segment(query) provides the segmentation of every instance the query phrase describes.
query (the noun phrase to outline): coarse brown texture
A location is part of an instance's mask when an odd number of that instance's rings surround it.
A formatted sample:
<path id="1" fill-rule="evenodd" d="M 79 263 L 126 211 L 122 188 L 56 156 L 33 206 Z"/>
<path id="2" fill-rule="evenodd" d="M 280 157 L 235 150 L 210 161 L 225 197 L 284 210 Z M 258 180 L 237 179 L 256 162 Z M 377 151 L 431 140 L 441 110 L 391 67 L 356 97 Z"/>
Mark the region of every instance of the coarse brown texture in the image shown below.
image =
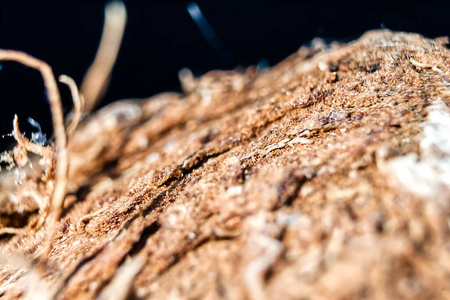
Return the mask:
<path id="1" fill-rule="evenodd" d="M 250 67 L 245 73 L 213 71 L 198 79 L 190 78 L 188 95 L 162 94 L 148 99 L 120 101 L 102 109 L 82 124 L 73 136 L 70 145 L 69 191 L 63 216 L 53 240 L 45 274 L 39 273 L 22 260 L 32 261 L 38 256 L 47 228 L 35 232 L 31 229 L 19 236 L 6 236 L 1 240 L 0 295 L 8 300 L 29 295 L 63 299 L 122 298 L 145 299 L 450 299 L 450 202 L 450 96 L 450 54 L 443 39 L 430 40 L 414 34 L 371 31 L 349 45 L 333 44 L 328 48 L 303 48 L 274 67 L 259 72 Z M 1 226 L 26 226 L 38 208 L 19 202 L 0 201 L 3 205 Z M 17 199 L 27 199 L 21 191 L 34 182 L 30 176 L 13 192 Z M 3 174 L 2 189 L 11 184 L 7 174 Z"/>

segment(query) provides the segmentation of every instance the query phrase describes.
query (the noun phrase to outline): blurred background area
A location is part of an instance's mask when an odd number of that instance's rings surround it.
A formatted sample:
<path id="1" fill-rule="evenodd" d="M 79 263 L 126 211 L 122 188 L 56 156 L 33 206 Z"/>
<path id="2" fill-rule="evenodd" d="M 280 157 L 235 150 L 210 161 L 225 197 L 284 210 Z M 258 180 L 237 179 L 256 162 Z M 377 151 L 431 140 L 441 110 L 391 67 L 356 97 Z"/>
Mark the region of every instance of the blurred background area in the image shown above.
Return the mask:
<path id="1" fill-rule="evenodd" d="M 264 61 L 271 67 L 316 37 L 346 42 L 356 39 L 367 30 L 385 28 L 397 31 L 416 32 L 430 38 L 449 35 L 450 23 L 450 1 L 395 2 L 391 1 L 367 1 L 358 5 L 337 1 L 211 1 L 196 1 L 205 18 L 214 30 L 223 46 L 231 55 L 225 58 L 207 41 L 188 12 L 187 6 L 191 1 L 161 1 L 125 0 L 128 16 L 123 43 L 112 76 L 108 91 L 97 108 L 119 99 L 143 98 L 167 91 L 181 91 L 177 73 L 183 67 L 189 67 L 197 76 L 213 69 L 232 69 L 238 66 L 246 67 Z M 74 1 L 36 1 L 0 0 L 0 48 L 24 51 L 48 63 L 53 69 L 56 77 L 62 74 L 70 75 L 79 85 L 95 55 L 100 39 L 103 25 L 105 1 L 82 0 Z M 52 134 L 51 118 L 41 77 L 38 72 L 13 62 L 1 62 L 0 77 L 0 136 L 11 132 L 13 115 L 18 113 L 22 130 L 28 134 L 36 130 L 25 121 L 30 117 L 40 123 L 43 131 L 50 138 Z M 67 87 L 60 85 L 65 113 L 72 109 L 70 94 Z M 15 143 L 11 137 L 0 138 L 0 151 Z"/>

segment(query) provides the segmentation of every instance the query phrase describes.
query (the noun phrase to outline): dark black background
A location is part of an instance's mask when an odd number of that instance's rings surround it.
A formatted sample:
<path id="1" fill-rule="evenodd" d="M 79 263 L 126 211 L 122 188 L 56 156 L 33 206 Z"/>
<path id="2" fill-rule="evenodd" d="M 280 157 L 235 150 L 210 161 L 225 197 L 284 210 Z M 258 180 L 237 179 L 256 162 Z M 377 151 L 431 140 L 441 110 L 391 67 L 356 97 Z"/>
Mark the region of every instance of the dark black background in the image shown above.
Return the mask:
<path id="1" fill-rule="evenodd" d="M 450 25 L 450 1 L 405 2 L 381 1 L 362 1 L 358 4 L 339 1 L 196 1 L 205 17 L 234 57 L 233 61 L 225 63 L 204 38 L 186 10 L 186 5 L 191 1 L 144 1 L 124 0 L 128 10 L 128 21 L 122 46 L 109 89 L 100 106 L 118 99 L 147 97 L 163 91 L 180 91 L 177 73 L 182 67 L 188 67 L 198 75 L 212 69 L 229 69 L 238 65 L 247 66 L 265 58 L 272 66 L 315 37 L 321 37 L 346 41 L 355 39 L 367 30 L 385 27 L 391 30 L 417 32 L 427 37 L 448 36 Z M 36 1 L 0 0 L 0 48 L 21 50 L 49 63 L 57 76 L 64 74 L 71 76 L 79 84 L 95 55 L 102 31 L 104 1 L 81 0 L 75 1 Z M 41 78 L 38 72 L 12 62 L 2 62 L 0 73 L 0 135 L 9 133 L 12 128 L 12 120 L 15 113 L 19 114 L 22 129 L 29 133 L 32 129 L 25 120 L 29 116 L 38 121 L 47 135 L 51 135 L 51 119 Z M 71 109 L 71 100 L 66 87 L 60 86 L 66 113 Z M 0 138 L 0 150 L 13 142 L 11 137 Z"/>

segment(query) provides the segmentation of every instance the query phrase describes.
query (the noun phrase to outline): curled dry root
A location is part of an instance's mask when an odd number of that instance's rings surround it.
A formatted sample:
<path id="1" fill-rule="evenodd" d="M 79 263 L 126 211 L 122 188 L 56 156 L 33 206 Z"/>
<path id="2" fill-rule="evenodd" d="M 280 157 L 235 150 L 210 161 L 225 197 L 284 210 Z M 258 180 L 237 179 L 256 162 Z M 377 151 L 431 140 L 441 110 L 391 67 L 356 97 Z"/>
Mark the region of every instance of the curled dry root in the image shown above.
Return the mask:
<path id="1" fill-rule="evenodd" d="M 66 75 L 62 75 L 58 78 L 60 82 L 66 84 L 69 88 L 71 92 L 72 97 L 74 106 L 73 118 L 71 123 L 67 129 L 67 139 L 70 139 L 74 133 L 77 127 L 84 109 L 84 103 L 85 105 L 84 97 L 79 92 L 75 82 L 72 78 Z"/>
<path id="2" fill-rule="evenodd" d="M 22 52 L 9 50 L 0 50 L 0 61 L 15 61 L 40 71 L 43 78 L 50 105 L 55 138 L 55 146 L 43 146 L 30 141 L 20 133 L 17 114 L 13 123 L 14 128 L 12 133 L 17 142 L 17 146 L 13 150 L 14 161 L 19 167 L 24 165 L 27 161 L 27 152 L 32 152 L 42 157 L 46 162 L 47 167 L 43 179 L 47 182 L 54 182 L 54 186 L 52 190 L 50 205 L 48 205 L 50 215 L 49 230 L 50 234 L 47 238 L 44 247 L 44 254 L 49 253 L 51 245 L 50 241 L 62 211 L 67 180 L 68 165 L 67 144 L 67 136 L 64 124 L 64 119 L 59 91 L 51 67 L 46 63 Z M 68 84 L 71 89 L 74 96 L 74 101 L 75 113 L 73 122 L 69 128 L 69 134 L 72 134 L 76 127 L 79 121 L 82 104 L 77 89 L 73 81 L 70 77 L 64 76 L 61 81 Z M 2 228 L 1 232 L 10 233 L 16 233 L 18 230 L 11 228 Z M 47 213 L 40 217 L 46 219 Z M 11 158 L 7 159 L 11 165 Z M 6 157 L 9 155 L 2 155 Z"/>
<path id="3" fill-rule="evenodd" d="M 17 51 L 0 49 L 0 61 L 15 61 L 37 70 L 41 73 L 47 93 L 51 111 L 55 140 L 54 146 L 44 146 L 29 140 L 20 132 L 17 114 L 14 119 L 14 127 L 12 135 L 16 139 L 17 144 L 13 151 L 0 153 L 0 161 L 8 164 L 10 169 L 15 166 L 22 167 L 28 162 L 28 152 L 34 153 L 42 157 L 46 167 L 42 179 L 47 185 L 51 199 L 47 196 L 37 195 L 39 199 L 48 199 L 38 203 L 42 212 L 36 227 L 38 229 L 48 220 L 48 234 L 43 246 L 43 257 L 47 257 L 51 249 L 51 240 L 56 230 L 56 226 L 61 216 L 65 197 L 69 163 L 67 149 L 68 140 L 72 137 L 77 127 L 83 112 L 88 112 L 94 108 L 106 87 L 120 47 L 126 23 L 126 9 L 123 3 L 119 1 L 113 1 L 105 7 L 105 22 L 101 42 L 96 56 L 83 81 L 81 89 L 84 95 L 79 93 L 78 89 L 73 79 L 65 75 L 59 76 L 59 81 L 65 84 L 70 88 L 74 105 L 73 117 L 70 125 L 66 129 L 64 125 L 64 118 L 60 95 L 54 75 L 51 68 L 48 64 L 25 53 Z M 12 228 L 0 228 L 0 234 L 16 234 L 22 232 L 22 229 Z"/>

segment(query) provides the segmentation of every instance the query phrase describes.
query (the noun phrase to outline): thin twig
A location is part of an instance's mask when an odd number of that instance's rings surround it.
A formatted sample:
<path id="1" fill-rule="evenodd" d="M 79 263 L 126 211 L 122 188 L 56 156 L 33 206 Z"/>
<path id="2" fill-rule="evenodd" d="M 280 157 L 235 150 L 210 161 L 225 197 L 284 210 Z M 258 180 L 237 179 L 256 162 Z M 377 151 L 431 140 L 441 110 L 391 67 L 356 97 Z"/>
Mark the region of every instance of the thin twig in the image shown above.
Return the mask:
<path id="1" fill-rule="evenodd" d="M 53 190 L 52 201 L 50 206 L 50 210 L 53 214 L 50 219 L 49 229 L 44 246 L 43 254 L 45 258 L 50 252 L 51 246 L 51 239 L 56 229 L 56 224 L 59 220 L 61 215 L 65 194 L 67 179 L 68 163 L 67 148 L 66 150 L 67 140 L 64 123 L 64 119 L 60 96 L 56 81 L 51 68 L 48 64 L 25 53 L 11 50 L 0 50 L 0 61 L 15 61 L 23 64 L 40 71 L 45 85 L 50 106 L 53 124 L 55 138 L 56 156 L 55 181 L 55 186 Z"/>
<path id="2" fill-rule="evenodd" d="M 127 16 L 125 5 L 119 1 L 115 1 L 108 4 L 105 8 L 105 21 L 101 41 L 95 58 L 92 64 L 86 74 L 81 85 L 81 94 L 83 94 L 86 100 L 85 107 L 85 111 L 88 112 L 92 110 L 95 106 L 105 90 L 107 85 L 120 48 L 125 27 Z"/>
<path id="3" fill-rule="evenodd" d="M 419 62 L 411 58 L 410 59 L 411 63 L 415 66 L 417 67 L 424 68 L 426 69 L 434 67 L 432 65 Z"/>
<path id="4" fill-rule="evenodd" d="M 77 86 L 74 80 L 70 77 L 66 75 L 59 76 L 59 81 L 67 85 L 70 89 L 74 106 L 73 117 L 70 124 L 67 129 L 67 139 L 69 140 L 75 131 L 77 127 L 84 109 L 84 100 L 83 96 L 79 92 Z"/>
<path id="5" fill-rule="evenodd" d="M 108 207 L 104 207 L 96 211 L 86 215 L 81 218 L 78 223 L 78 227 L 81 228 L 82 226 L 82 224 L 86 223 L 96 216 L 100 214 L 108 209 Z"/>

